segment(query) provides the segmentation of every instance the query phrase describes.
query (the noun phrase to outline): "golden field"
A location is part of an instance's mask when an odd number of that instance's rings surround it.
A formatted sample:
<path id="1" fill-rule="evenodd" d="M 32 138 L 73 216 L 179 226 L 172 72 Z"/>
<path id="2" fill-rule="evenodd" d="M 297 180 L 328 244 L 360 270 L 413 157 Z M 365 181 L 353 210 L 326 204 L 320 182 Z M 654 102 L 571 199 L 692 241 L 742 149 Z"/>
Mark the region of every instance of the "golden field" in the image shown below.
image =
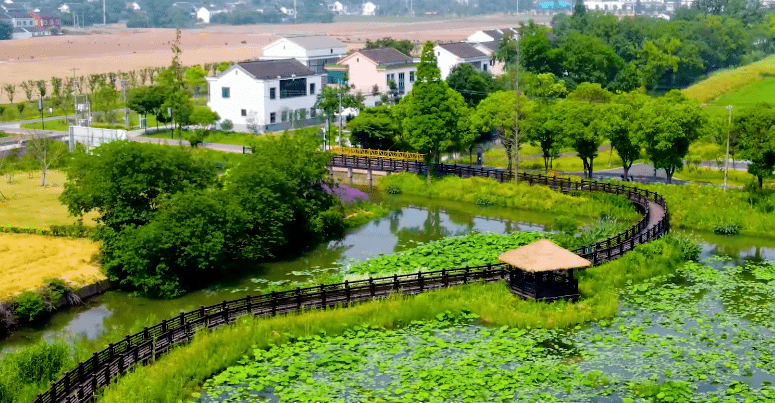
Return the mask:
<path id="1" fill-rule="evenodd" d="M 59 202 L 58 198 L 63 190 L 63 185 L 66 180 L 65 173 L 51 169 L 48 174 L 46 188 L 40 186 L 41 178 L 41 171 L 34 171 L 31 176 L 24 172 L 16 172 L 13 182 L 9 183 L 6 176 L 0 176 L 0 226 L 8 226 L 42 228 L 47 228 L 52 225 L 61 225 L 72 224 L 76 222 L 76 218 L 69 215 L 66 207 Z M 95 226 L 94 219 L 98 214 L 91 213 L 84 216 L 84 226 Z"/>
<path id="2" fill-rule="evenodd" d="M 61 278 L 74 287 L 79 287 L 106 279 L 94 259 L 99 247 L 99 243 L 83 239 L 60 238 L 35 235 L 9 234 L 0 234 L 0 253 L 2 263 L 0 267 L 0 300 L 4 300 L 25 290 L 32 290 L 37 289 L 45 285 L 44 280 L 48 278 Z"/>
<path id="3" fill-rule="evenodd" d="M 697 100 L 702 104 L 708 103 L 725 94 L 739 90 L 745 86 L 757 82 L 766 76 L 775 74 L 775 56 L 771 56 L 761 60 L 735 69 L 722 71 L 712 74 L 710 77 L 687 88 L 681 91 L 689 98 Z"/>

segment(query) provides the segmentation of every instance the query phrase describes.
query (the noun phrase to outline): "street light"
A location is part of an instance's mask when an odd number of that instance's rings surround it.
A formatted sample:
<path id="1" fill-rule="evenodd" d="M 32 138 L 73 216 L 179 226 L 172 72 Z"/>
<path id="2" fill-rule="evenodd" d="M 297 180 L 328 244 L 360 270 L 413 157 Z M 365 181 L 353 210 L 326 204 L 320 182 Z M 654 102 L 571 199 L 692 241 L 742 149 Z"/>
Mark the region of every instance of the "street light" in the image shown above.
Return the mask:
<path id="1" fill-rule="evenodd" d="M 41 114 L 42 131 L 43 130 L 45 130 L 44 117 L 44 112 L 43 114 L 44 109 L 43 102 L 42 98 L 39 98 L 38 103 L 38 109 Z"/>
<path id="2" fill-rule="evenodd" d="M 724 190 L 725 192 L 728 186 L 727 183 L 728 174 L 729 158 L 730 137 L 731 125 L 731 119 L 733 106 L 728 104 L 727 109 L 729 113 L 728 116 L 728 129 L 727 133 L 726 152 L 725 164 L 724 183 Z"/>
<path id="3" fill-rule="evenodd" d="M 168 118 L 171 122 L 172 120 L 172 107 L 167 107 L 167 110 Z M 174 139 L 174 122 L 172 122 L 173 124 L 173 128 L 171 132 L 171 139 Z"/>

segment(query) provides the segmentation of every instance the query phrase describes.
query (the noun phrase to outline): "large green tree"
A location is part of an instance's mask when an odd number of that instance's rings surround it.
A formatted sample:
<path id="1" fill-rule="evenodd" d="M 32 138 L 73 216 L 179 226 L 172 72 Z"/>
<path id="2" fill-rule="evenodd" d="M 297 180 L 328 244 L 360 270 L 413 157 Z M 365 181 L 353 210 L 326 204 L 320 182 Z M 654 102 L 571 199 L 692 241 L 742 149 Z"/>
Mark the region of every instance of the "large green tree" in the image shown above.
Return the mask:
<path id="1" fill-rule="evenodd" d="M 476 69 L 471 64 L 463 63 L 452 68 L 449 75 L 446 80 L 450 88 L 460 93 L 469 107 L 474 107 L 492 91 L 493 87 L 493 79 L 490 73 Z"/>
<path id="2" fill-rule="evenodd" d="M 402 132 L 402 139 L 417 152 L 425 154 L 425 161 L 428 165 L 427 181 L 430 182 L 432 163 L 438 159 L 443 146 L 455 141 L 468 127 L 467 122 L 468 109 L 462 96 L 448 86 L 446 82 L 441 79 L 440 71 L 437 65 L 432 43 L 428 41 L 423 48 L 421 60 L 417 72 L 417 79 L 411 92 L 401 99 L 398 105 L 393 107 L 394 115 L 398 121 Z"/>
<path id="3" fill-rule="evenodd" d="M 165 90 L 160 86 L 154 85 L 149 87 L 145 86 L 140 86 L 131 88 L 127 96 L 127 107 L 141 115 L 147 118 L 148 115 L 157 115 L 161 113 L 162 107 L 165 101 Z M 158 127 L 158 119 L 157 121 L 157 129 Z"/>
<path id="4" fill-rule="evenodd" d="M 379 106 L 371 108 L 366 108 L 360 111 L 359 115 L 350 121 L 347 126 L 351 133 L 352 137 L 354 143 L 362 148 L 387 150 L 393 149 L 396 144 L 396 140 L 399 135 L 398 126 L 389 107 L 385 106 Z"/>
<path id="5" fill-rule="evenodd" d="M 772 177 L 775 169 L 775 129 L 775 109 L 769 104 L 761 103 L 753 107 L 744 108 L 734 116 L 734 131 L 739 140 L 739 150 L 738 155 L 751 161 L 748 167 L 748 172 L 757 177 L 760 189 L 764 179 Z"/>
<path id="6" fill-rule="evenodd" d="M 4 21 L 0 21 L 0 40 L 7 40 L 12 38 L 13 26 L 9 23 Z"/>
<path id="7" fill-rule="evenodd" d="M 607 123 L 601 119 L 602 105 L 568 100 L 561 100 L 554 106 L 556 115 L 560 120 L 560 128 L 565 144 L 573 148 L 582 161 L 585 174 L 589 178 L 593 177 L 594 160 L 598 154 L 598 150 L 605 138 L 604 133 Z"/>
<path id="8" fill-rule="evenodd" d="M 641 142 L 645 147 L 649 157 L 656 169 L 664 169 L 667 176 L 667 183 L 671 183 L 674 172 L 683 166 L 683 160 L 687 153 L 691 142 L 697 139 L 703 126 L 708 120 L 704 111 L 693 101 L 688 100 L 678 90 L 673 90 L 662 97 L 651 99 L 640 108 L 633 118 L 635 129 L 641 137 Z"/>
<path id="9" fill-rule="evenodd" d="M 469 118 L 470 130 L 476 133 L 494 133 L 500 140 L 505 149 L 508 162 L 508 171 L 512 170 L 514 154 L 523 141 L 517 144 L 515 136 L 515 131 L 517 123 L 517 112 L 519 111 L 520 126 L 533 108 L 533 103 L 524 96 L 520 94 L 519 107 L 517 105 L 517 97 L 514 91 L 498 91 L 491 94 L 479 104 Z"/>

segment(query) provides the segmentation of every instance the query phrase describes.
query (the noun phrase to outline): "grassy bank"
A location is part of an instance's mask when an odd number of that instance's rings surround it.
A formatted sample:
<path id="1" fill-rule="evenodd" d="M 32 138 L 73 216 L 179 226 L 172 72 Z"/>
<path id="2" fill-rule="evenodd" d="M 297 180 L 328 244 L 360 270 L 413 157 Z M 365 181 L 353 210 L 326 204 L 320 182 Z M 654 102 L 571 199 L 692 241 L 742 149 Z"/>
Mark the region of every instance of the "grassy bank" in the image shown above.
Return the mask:
<path id="1" fill-rule="evenodd" d="M 771 56 L 762 60 L 735 69 L 722 71 L 715 73 L 708 78 L 681 91 L 689 98 L 697 100 L 701 103 L 708 103 L 718 98 L 723 95 L 739 90 L 747 85 L 759 82 L 765 75 L 775 73 L 775 56 Z"/>
<path id="2" fill-rule="evenodd" d="M 537 211 L 544 211 L 559 215 L 570 215 L 589 218 L 599 218 L 602 212 L 621 221 L 636 221 L 640 216 L 626 198 L 602 193 L 583 193 L 579 196 L 571 196 L 560 193 L 543 186 L 531 186 L 527 184 L 499 183 L 492 179 L 482 178 L 473 178 L 463 179 L 456 177 L 445 177 L 434 180 L 430 186 L 426 185 L 425 179 L 416 175 L 404 173 L 384 176 L 380 180 L 380 187 L 388 191 L 477 204 L 481 206 L 496 206 Z"/>
<path id="3" fill-rule="evenodd" d="M 401 327 L 416 321 L 432 320 L 448 311 L 456 315 L 467 313 L 476 315 L 480 323 L 491 326 L 564 328 L 592 320 L 612 317 L 618 309 L 617 287 L 674 271 L 682 264 L 682 252 L 675 239 L 667 239 L 636 247 L 635 251 L 618 260 L 590 270 L 580 277 L 580 287 L 583 297 L 578 303 L 536 303 L 523 300 L 513 295 L 503 283 L 475 284 L 434 291 L 410 297 L 396 295 L 388 299 L 358 304 L 348 308 L 313 311 L 266 319 L 246 318 L 239 323 L 214 332 L 203 332 L 196 337 L 191 344 L 178 348 L 152 365 L 137 369 L 106 389 L 100 402 L 150 401 L 161 402 L 177 402 L 190 396 L 190 391 L 198 389 L 204 380 L 238 362 L 249 351 L 291 342 L 301 337 L 320 335 L 336 336 L 359 325 L 389 329 Z"/>
<path id="4" fill-rule="evenodd" d="M 8 175 L 0 180 L 0 191 L 4 197 L 0 199 L 0 226 L 8 226 L 42 228 L 47 228 L 52 225 L 65 225 L 74 223 L 77 219 L 69 215 L 67 208 L 59 202 L 58 198 L 63 190 L 63 185 L 66 180 L 64 172 L 56 170 L 49 170 L 47 177 L 47 187 L 41 187 L 41 171 L 36 171 L 15 173 L 11 182 Z M 95 223 L 96 213 L 92 212 L 85 215 L 83 221 L 86 226 L 93 227 Z"/>

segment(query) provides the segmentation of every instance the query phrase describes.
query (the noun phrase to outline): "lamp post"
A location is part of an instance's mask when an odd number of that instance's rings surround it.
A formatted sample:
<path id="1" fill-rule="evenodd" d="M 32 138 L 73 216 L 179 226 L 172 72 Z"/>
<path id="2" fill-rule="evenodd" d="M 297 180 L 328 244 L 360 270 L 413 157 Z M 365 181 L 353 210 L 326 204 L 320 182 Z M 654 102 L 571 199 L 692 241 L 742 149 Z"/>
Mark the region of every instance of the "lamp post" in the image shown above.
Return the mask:
<path id="1" fill-rule="evenodd" d="M 125 126 L 129 131 L 129 118 L 127 106 L 126 104 L 127 100 L 127 92 L 126 94 L 128 83 L 128 79 L 125 78 L 120 80 L 122 88 L 123 94 L 124 104 Z"/>
<path id="2" fill-rule="evenodd" d="M 41 115 L 42 130 L 45 130 L 44 115 L 44 109 L 43 102 L 42 98 L 39 98 L 38 101 L 38 109 Z"/>
<path id="3" fill-rule="evenodd" d="M 171 139 L 174 139 L 174 122 L 172 122 L 172 107 L 167 107 L 167 110 L 168 118 L 173 124 L 173 128 L 171 132 Z"/>
<path id="4" fill-rule="evenodd" d="M 727 181 L 728 177 L 729 155 L 730 142 L 731 120 L 733 106 L 728 104 L 727 108 L 728 112 L 728 127 L 727 136 L 726 149 L 724 181 L 724 191 L 726 192 L 728 186 Z"/>

